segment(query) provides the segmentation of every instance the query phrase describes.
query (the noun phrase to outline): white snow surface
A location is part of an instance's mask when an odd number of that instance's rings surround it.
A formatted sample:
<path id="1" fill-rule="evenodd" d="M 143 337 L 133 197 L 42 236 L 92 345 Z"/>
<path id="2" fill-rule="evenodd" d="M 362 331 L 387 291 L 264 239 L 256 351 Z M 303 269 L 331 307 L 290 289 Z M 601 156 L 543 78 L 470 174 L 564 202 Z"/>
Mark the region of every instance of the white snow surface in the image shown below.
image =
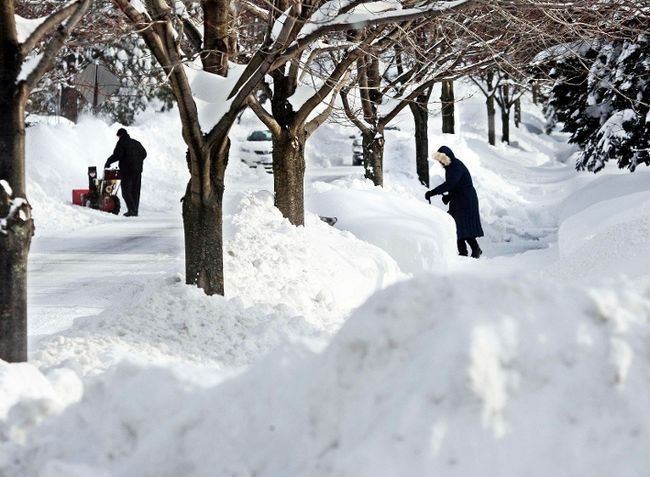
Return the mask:
<path id="1" fill-rule="evenodd" d="M 224 203 L 225 297 L 210 297 L 184 283 L 181 202 L 188 177 L 177 112 L 143 114 L 128 132 L 147 147 L 140 217 L 126 218 L 70 205 L 70 190 L 87 186 L 86 167 L 101 166 L 112 150 L 118 126 L 87 118 L 77 124 L 36 118 L 27 131 L 28 195 L 37 225 L 29 260 L 30 363 L 0 363 L 0 473 L 3 477 L 212 476 L 471 476 L 645 476 L 650 465 L 650 395 L 647 390 L 650 367 L 650 196 L 646 169 L 631 174 L 608 168 L 596 176 L 574 171 L 565 135 L 544 135 L 543 117 L 535 105 L 525 103 L 522 126 L 513 129 L 511 145 L 487 146 L 483 99 L 458 83 L 457 135 L 440 135 L 440 117 L 430 118 L 430 151 L 447 144 L 469 168 L 478 192 L 485 236 L 479 240 L 485 254 L 479 261 L 456 256 L 454 225 L 438 197 L 427 203 L 415 173 L 412 119 L 407 112 L 395 120 L 400 130 L 386 132 L 385 187 L 377 188 L 363 179 L 362 169 L 350 165 L 352 128 L 328 122 L 307 143 L 306 226 L 292 227 L 273 206 L 273 176 L 238 161 L 238 144 L 251 130 L 263 128 L 249 111 L 233 129 Z M 443 168 L 431 161 L 431 188 L 443 181 Z M 321 221 L 317 215 L 338 217 L 334 228 Z"/>
<path id="2" fill-rule="evenodd" d="M 16 32 L 18 41 L 23 44 L 37 28 L 48 18 L 47 16 L 33 19 L 29 19 L 22 17 L 18 15 L 15 15 Z"/>

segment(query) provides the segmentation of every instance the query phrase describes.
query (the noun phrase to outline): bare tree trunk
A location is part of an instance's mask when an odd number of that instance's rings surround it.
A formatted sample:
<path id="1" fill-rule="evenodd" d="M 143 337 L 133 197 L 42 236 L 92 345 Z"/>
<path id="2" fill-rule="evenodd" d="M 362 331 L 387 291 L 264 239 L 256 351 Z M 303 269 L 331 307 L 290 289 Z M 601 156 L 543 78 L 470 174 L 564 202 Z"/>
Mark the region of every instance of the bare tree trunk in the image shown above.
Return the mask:
<path id="1" fill-rule="evenodd" d="M 292 128 L 283 128 L 279 136 L 273 136 L 273 166 L 275 201 L 275 205 L 288 220 L 294 225 L 304 225 L 304 185 L 305 163 L 304 153 L 307 136 L 304 132 L 294 132 Z"/>
<path id="2" fill-rule="evenodd" d="M 34 229 L 30 206 L 26 199 L 25 181 L 25 106 L 28 96 L 48 69 L 52 67 L 55 56 L 63 46 L 66 39 L 88 9 L 91 0 L 79 1 L 67 4 L 51 14 L 39 24 L 21 44 L 18 40 L 15 22 L 14 0 L 3 0 L 0 4 L 0 215 L 2 219 L 0 231 L 0 359 L 12 362 L 27 360 L 27 259 Z M 24 58 L 31 54 L 48 33 L 51 33 L 41 52 L 40 58 L 25 79 L 18 80 Z"/>
<path id="3" fill-rule="evenodd" d="M 364 159 L 365 177 L 371 180 L 375 186 L 383 186 L 383 166 L 384 140 L 382 132 L 371 130 L 369 132 L 362 135 L 363 153 Z"/>
<path id="4" fill-rule="evenodd" d="M 416 170 L 419 182 L 429 188 L 428 137 L 428 102 L 431 92 L 431 88 L 425 93 L 418 96 L 415 101 L 409 104 L 414 119 L 415 127 L 416 161 Z"/>
<path id="5" fill-rule="evenodd" d="M 442 103 L 442 133 L 455 134 L 455 121 L 454 117 L 455 109 L 453 81 L 451 80 L 443 80 L 442 85 L 441 101 Z"/>
<path id="6" fill-rule="evenodd" d="M 510 143 L 510 139 L 509 134 L 510 130 L 509 125 L 510 127 L 510 109 L 502 108 L 501 112 L 502 132 L 502 137 L 501 141 L 505 143 Z"/>
<path id="7" fill-rule="evenodd" d="M 232 54 L 230 38 L 231 16 L 229 13 L 231 8 L 230 0 L 203 0 L 201 2 L 204 14 L 204 51 L 201 53 L 204 70 L 213 73 L 223 76 L 226 76 L 228 72 L 228 60 Z"/>
<path id="8" fill-rule="evenodd" d="M 521 120 L 521 100 L 522 99 L 518 98 L 515 100 L 514 107 L 514 123 L 516 128 L 520 128 L 519 127 Z"/>
<path id="9" fill-rule="evenodd" d="M 183 201 L 183 217 L 185 240 L 186 283 L 199 286 L 208 295 L 224 295 L 223 246 L 223 209 L 224 177 L 229 154 L 230 140 L 226 137 L 212 149 L 211 159 L 200 161 L 204 164 L 211 164 L 209 191 L 202 190 L 203 196 L 192 193 L 194 177 L 189 181 Z"/>
<path id="10" fill-rule="evenodd" d="M 4 233 L 0 232 L 0 308 L 0 359 L 10 362 L 21 362 L 27 360 L 27 260 L 34 228 L 29 207 L 26 201 L 21 210 L 25 209 L 25 221 L 18 216 L 9 222 Z M 23 106 L 20 100 L 5 93 L 12 90 L 5 86 L 3 77 L 0 81 L 0 89 L 3 93 L 0 97 L 0 122 L 3 126 L 0 131 L 0 179 L 6 181 L 13 191 L 12 197 L 7 194 L 4 187 L 0 187 L 0 217 L 8 217 L 11 199 L 25 199 L 24 178 L 24 161 L 16 159 L 24 157 L 24 121 Z"/>
<path id="11" fill-rule="evenodd" d="M 494 95 L 488 96 L 486 100 L 487 111 L 488 123 L 488 138 L 489 144 L 494 146 L 496 143 L 496 111 Z"/>
<path id="12" fill-rule="evenodd" d="M 24 107 L 26 100 L 24 91 L 15 85 L 21 66 L 17 40 L 11 31 L 14 12 L 12 2 L 5 2 L 0 8 L 0 100 L 0 180 L 4 182 L 0 187 L 0 218 L 7 220 L 0 232 L 0 359 L 10 362 L 27 361 L 27 259 L 33 233 L 33 225 L 30 208 L 25 198 L 25 140 Z M 20 205 L 19 214 L 11 208 Z"/>

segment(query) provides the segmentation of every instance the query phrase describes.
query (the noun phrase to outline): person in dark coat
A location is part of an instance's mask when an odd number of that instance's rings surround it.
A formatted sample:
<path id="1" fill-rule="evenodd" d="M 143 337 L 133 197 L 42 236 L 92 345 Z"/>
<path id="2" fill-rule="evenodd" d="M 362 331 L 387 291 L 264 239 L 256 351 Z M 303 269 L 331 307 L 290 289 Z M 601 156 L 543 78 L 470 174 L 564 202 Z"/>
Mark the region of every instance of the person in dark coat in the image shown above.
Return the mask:
<path id="1" fill-rule="evenodd" d="M 484 236 L 480 221 L 478 197 L 469 172 L 465 165 L 456 157 L 450 148 L 443 146 L 432 156 L 445 168 L 445 182 L 424 194 L 429 203 L 431 196 L 442 195 L 442 201 L 449 204 L 449 213 L 455 220 L 457 232 L 457 246 L 459 255 L 464 256 L 468 255 L 467 243 L 471 249 L 471 257 L 478 258 L 483 254 L 475 238 Z"/>
<path id="2" fill-rule="evenodd" d="M 132 139 L 124 128 L 120 128 L 117 132 L 118 140 L 113 153 L 107 160 L 104 167 L 109 168 L 112 163 L 118 162 L 120 172 L 122 195 L 127 207 L 127 212 L 123 215 L 128 216 L 138 216 L 141 184 L 141 176 L 143 168 L 142 146 L 136 141 Z"/>

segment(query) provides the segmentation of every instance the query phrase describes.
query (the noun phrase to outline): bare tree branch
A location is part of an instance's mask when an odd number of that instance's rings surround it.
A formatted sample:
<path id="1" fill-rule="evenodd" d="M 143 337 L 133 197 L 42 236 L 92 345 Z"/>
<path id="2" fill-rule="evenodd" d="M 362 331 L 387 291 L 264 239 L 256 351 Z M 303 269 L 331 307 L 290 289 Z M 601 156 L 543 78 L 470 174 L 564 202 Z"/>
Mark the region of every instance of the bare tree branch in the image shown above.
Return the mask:
<path id="1" fill-rule="evenodd" d="M 20 46 L 20 53 L 22 57 L 26 57 L 36 46 L 49 33 L 55 28 L 59 27 L 64 20 L 73 14 L 73 13 L 78 7 L 78 3 L 71 3 L 48 16 L 29 36 Z"/>
<path id="2" fill-rule="evenodd" d="M 24 94 L 29 94 L 47 71 L 51 68 L 54 62 L 56 55 L 63 46 L 66 39 L 74 28 L 85 14 L 91 4 L 91 0 L 79 0 L 71 5 L 74 7 L 71 11 L 66 9 L 66 14 L 62 14 L 60 10 L 55 15 L 60 22 L 69 15 L 69 18 L 65 24 L 60 24 L 53 35 L 36 67 L 30 72 L 22 84 L 24 90 Z M 52 24 L 48 25 L 51 29 Z"/>
<path id="3" fill-rule="evenodd" d="M 280 135 L 281 127 L 278 122 L 274 119 L 272 115 L 265 110 L 254 95 L 249 95 L 247 102 L 248 106 L 254 111 L 257 116 L 267 127 L 274 135 Z"/>

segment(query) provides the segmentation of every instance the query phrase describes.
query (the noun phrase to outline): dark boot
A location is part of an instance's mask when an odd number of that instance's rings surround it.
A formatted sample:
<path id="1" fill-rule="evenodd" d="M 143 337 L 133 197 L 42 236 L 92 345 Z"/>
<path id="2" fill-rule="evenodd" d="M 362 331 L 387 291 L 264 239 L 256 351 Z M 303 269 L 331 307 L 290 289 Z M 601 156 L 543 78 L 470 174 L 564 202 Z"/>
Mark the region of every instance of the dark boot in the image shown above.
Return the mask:
<path id="1" fill-rule="evenodd" d="M 478 244 L 476 238 L 470 238 L 472 239 L 467 239 L 472 251 L 471 253 L 471 257 L 477 259 L 482 255 L 482 251 Z"/>
<path id="2" fill-rule="evenodd" d="M 460 256 L 468 256 L 468 251 L 467 246 L 464 239 L 459 239 L 458 238 L 457 243 L 458 252 Z"/>

